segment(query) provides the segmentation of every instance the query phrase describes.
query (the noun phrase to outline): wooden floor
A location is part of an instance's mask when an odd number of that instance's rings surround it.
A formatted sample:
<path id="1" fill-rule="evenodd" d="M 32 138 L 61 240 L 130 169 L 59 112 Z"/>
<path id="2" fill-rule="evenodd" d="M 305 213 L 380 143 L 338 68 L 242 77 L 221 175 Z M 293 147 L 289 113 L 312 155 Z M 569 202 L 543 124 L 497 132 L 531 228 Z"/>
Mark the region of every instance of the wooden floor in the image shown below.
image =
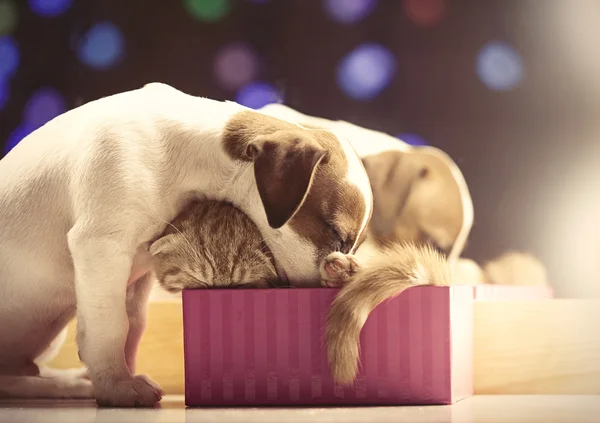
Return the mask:
<path id="1" fill-rule="evenodd" d="M 321 408 L 281 409 L 273 408 L 251 409 L 185 409 L 182 396 L 167 396 L 158 409 L 97 409 L 93 402 L 63 401 L 0 401 L 0 422 L 89 423 L 107 422 L 122 423 L 142 422 L 146 423 L 181 422 L 189 423 L 202 422 L 383 422 L 440 423 L 450 422 L 473 423 L 553 423 L 557 422 L 572 423 L 600 422 L 600 396 L 574 396 L 474 396 L 451 406 L 354 408 Z"/>

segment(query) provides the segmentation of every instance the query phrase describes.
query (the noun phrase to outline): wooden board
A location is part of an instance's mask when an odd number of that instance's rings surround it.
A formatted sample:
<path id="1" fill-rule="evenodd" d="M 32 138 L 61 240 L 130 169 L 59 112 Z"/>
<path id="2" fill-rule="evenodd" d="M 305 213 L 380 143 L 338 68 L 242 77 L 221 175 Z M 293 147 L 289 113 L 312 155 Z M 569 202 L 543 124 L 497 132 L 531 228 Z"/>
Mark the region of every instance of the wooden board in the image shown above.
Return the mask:
<path id="1" fill-rule="evenodd" d="M 476 394 L 600 394 L 600 300 L 554 299 L 550 300 L 514 302 L 476 302 L 475 307 L 474 336 L 474 385 Z"/>

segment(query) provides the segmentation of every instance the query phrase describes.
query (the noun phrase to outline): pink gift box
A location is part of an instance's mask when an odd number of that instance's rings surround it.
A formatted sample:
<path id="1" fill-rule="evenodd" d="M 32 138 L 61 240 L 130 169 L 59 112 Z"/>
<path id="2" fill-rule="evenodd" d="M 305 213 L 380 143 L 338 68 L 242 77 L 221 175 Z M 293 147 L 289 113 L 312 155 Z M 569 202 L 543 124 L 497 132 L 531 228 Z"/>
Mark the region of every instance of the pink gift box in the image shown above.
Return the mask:
<path id="1" fill-rule="evenodd" d="M 427 286 L 412 288 L 378 306 L 370 315 L 361 333 L 360 364 L 359 374 L 353 386 L 339 386 L 334 383 L 328 366 L 324 345 L 324 317 L 336 293 L 337 289 L 189 290 L 183 291 L 183 307 L 185 370 L 185 400 L 187 406 L 233 406 L 368 405 L 449 404 L 472 394 L 473 304 L 475 289 L 471 286 L 436 287 Z"/>

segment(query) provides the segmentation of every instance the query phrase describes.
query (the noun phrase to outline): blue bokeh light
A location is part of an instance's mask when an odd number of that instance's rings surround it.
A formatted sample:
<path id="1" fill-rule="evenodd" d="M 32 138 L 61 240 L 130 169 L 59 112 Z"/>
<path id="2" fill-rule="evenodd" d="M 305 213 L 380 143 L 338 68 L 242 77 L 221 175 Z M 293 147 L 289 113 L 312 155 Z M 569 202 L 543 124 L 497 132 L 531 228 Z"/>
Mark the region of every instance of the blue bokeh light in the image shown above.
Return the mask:
<path id="1" fill-rule="evenodd" d="M 0 39 L 0 80 L 4 80 L 10 78 L 14 74 L 18 67 L 20 59 L 20 56 L 18 46 L 15 40 L 10 36 L 2 36 Z"/>
<path id="2" fill-rule="evenodd" d="M 273 85 L 263 82 L 252 82 L 241 88 L 237 93 L 235 101 L 240 104 L 254 109 L 258 109 L 268 104 L 277 103 L 281 102 L 281 94 Z"/>
<path id="3" fill-rule="evenodd" d="M 22 123 L 10 133 L 7 141 L 5 145 L 5 153 L 7 153 L 11 150 L 24 138 L 36 129 L 36 128 L 26 123 Z"/>
<path id="4" fill-rule="evenodd" d="M 511 46 L 502 42 L 490 42 L 481 49 L 477 57 L 476 66 L 477 73 L 480 79 L 489 89 L 497 91 L 503 91 L 513 89 L 519 84 L 523 77 L 524 73 L 524 67 L 522 59 L 518 52 Z"/>
<path id="5" fill-rule="evenodd" d="M 81 61 L 92 68 L 99 70 L 107 69 L 117 64 L 123 57 L 125 50 L 125 41 L 121 31 L 116 25 L 111 22 L 102 22 L 95 25 L 84 35 L 79 44 L 78 49 L 78 56 Z"/>
<path id="6" fill-rule="evenodd" d="M 2 110 L 6 104 L 8 100 L 8 98 L 10 94 L 10 90 L 8 84 L 5 80 L 0 80 L 0 110 Z"/>
<path id="7" fill-rule="evenodd" d="M 48 87 L 44 87 L 35 92 L 29 99 L 25 107 L 23 115 L 23 121 L 32 127 L 37 128 L 43 125 L 55 117 L 65 112 L 67 108 L 65 99 L 58 91 L 53 88 Z"/>
<path id="8" fill-rule="evenodd" d="M 70 8 L 72 4 L 72 0 L 28 0 L 29 8 L 35 13 L 40 16 L 47 17 L 55 17 L 60 15 L 66 12 Z"/>
<path id="9" fill-rule="evenodd" d="M 397 134 L 397 138 L 406 143 L 412 146 L 425 146 L 429 145 L 427 141 L 424 138 L 417 134 L 411 133 L 402 133 L 398 135 Z"/>
<path id="10" fill-rule="evenodd" d="M 363 19 L 371 13 L 377 4 L 378 0 L 324 0 L 324 5 L 327 12 L 333 20 L 343 23 L 355 23 Z"/>
<path id="11" fill-rule="evenodd" d="M 358 100 L 368 100 L 377 96 L 392 80 L 396 72 L 396 61 L 394 55 L 386 48 L 380 45 L 371 43 L 367 43 L 359 46 L 344 57 L 339 64 L 337 70 L 337 80 L 338 84 L 347 95 L 352 98 Z"/>

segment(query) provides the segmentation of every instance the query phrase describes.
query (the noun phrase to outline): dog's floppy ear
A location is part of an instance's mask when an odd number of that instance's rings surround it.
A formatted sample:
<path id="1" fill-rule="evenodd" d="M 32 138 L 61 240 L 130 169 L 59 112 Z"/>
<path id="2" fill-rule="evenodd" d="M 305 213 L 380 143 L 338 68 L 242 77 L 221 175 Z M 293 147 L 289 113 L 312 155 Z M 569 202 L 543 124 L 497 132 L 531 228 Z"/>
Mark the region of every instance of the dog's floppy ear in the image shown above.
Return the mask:
<path id="1" fill-rule="evenodd" d="M 256 138 L 248 144 L 246 154 L 253 160 L 256 183 L 267 217 L 269 225 L 276 229 L 281 227 L 290 220 L 303 203 L 309 190 L 315 172 L 319 163 L 326 155 L 326 150 L 319 145 L 314 139 L 294 131 L 278 131 L 273 134 Z"/>
<path id="2" fill-rule="evenodd" d="M 386 151 L 381 153 L 363 158 L 363 163 L 369 177 L 372 189 L 374 202 L 371 228 L 375 236 L 385 238 L 393 233 L 397 218 L 402 212 L 410 193 L 413 184 L 420 175 L 421 171 L 409 158 L 410 153 L 398 151 Z"/>

